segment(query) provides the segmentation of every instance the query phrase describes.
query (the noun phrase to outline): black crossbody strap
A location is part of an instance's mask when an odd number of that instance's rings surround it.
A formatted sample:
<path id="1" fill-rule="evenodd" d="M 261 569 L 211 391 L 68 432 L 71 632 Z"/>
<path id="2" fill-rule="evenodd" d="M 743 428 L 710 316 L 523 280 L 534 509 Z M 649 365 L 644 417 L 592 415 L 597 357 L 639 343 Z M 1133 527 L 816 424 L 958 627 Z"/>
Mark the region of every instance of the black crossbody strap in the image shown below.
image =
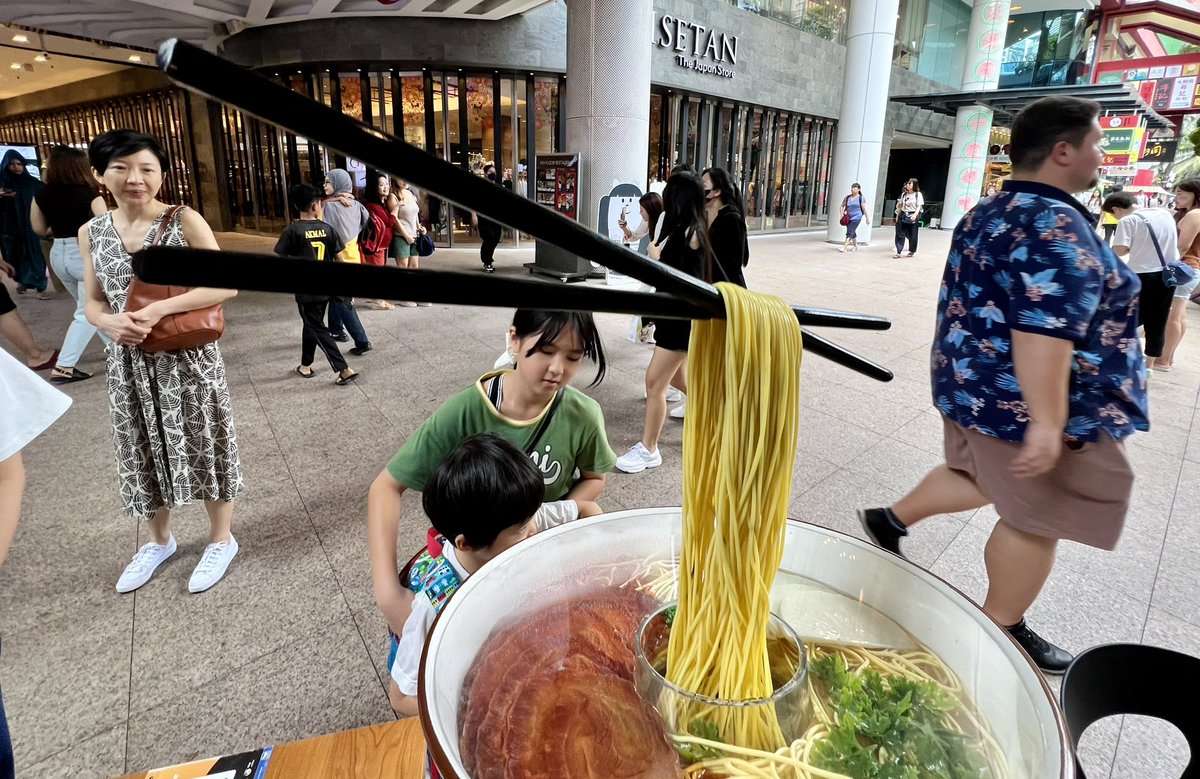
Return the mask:
<path id="1" fill-rule="evenodd" d="M 1135 212 L 1135 216 L 1145 225 L 1163 268 L 1167 268 L 1167 263 L 1159 242 L 1150 222 L 1144 215 Z"/>
<path id="2" fill-rule="evenodd" d="M 533 453 L 546 432 L 556 411 L 563 400 L 566 388 L 564 387 L 558 391 L 552 403 L 546 412 L 532 438 L 525 448 L 526 455 Z"/>

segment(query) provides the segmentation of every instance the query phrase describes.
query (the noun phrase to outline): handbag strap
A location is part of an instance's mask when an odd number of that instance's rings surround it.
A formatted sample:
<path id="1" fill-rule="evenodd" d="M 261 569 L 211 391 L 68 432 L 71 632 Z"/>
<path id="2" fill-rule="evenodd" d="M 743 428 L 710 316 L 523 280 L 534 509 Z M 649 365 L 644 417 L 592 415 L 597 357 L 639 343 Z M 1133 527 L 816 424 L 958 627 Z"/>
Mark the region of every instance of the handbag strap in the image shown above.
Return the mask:
<path id="1" fill-rule="evenodd" d="M 159 219 L 154 236 L 149 245 L 151 247 L 157 247 L 161 245 L 168 227 L 172 221 L 186 207 L 182 205 L 171 205 L 163 214 Z"/>
<path id="2" fill-rule="evenodd" d="M 1132 215 L 1137 217 L 1146 227 L 1161 264 L 1164 269 L 1168 268 L 1161 246 L 1149 220 L 1142 214 L 1136 212 Z"/>
<path id="3" fill-rule="evenodd" d="M 528 455 L 533 453 L 546 432 L 555 413 L 562 401 L 565 394 L 566 388 L 564 387 L 557 392 L 555 398 L 543 417 L 533 437 L 525 448 L 525 453 Z"/>
<path id="4" fill-rule="evenodd" d="M 557 393 L 551 405 L 544 415 L 532 438 L 526 446 L 524 450 L 527 455 L 532 454 L 547 430 L 565 394 L 565 388 L 561 388 Z M 498 408 L 501 398 L 501 376 L 497 375 L 493 380 L 489 389 L 488 398 L 494 408 Z"/>

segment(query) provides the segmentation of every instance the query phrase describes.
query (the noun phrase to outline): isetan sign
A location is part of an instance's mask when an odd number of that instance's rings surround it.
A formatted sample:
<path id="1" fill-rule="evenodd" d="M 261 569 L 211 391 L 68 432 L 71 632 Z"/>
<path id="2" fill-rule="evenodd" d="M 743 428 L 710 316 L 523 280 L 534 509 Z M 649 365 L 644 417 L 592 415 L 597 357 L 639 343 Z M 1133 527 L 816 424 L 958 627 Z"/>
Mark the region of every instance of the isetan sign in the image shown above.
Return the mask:
<path id="1" fill-rule="evenodd" d="M 664 14 L 660 17 L 655 44 L 661 48 L 669 48 L 675 52 L 674 61 L 678 67 L 727 78 L 734 78 L 735 72 L 730 68 L 737 63 L 738 37 L 720 33 L 701 24 Z"/>

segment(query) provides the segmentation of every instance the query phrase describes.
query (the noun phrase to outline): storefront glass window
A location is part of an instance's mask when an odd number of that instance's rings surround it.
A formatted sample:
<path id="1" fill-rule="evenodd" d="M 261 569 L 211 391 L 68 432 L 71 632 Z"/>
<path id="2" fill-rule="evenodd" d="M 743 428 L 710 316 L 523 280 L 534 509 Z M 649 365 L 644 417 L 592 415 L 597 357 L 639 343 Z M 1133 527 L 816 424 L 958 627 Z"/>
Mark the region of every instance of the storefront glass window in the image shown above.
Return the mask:
<path id="1" fill-rule="evenodd" d="M 559 105 L 559 79 L 537 78 L 535 82 L 535 103 L 534 112 L 536 147 L 537 153 L 554 153 L 557 149 L 557 132 Z"/>
<path id="2" fill-rule="evenodd" d="M 662 95 L 651 94 L 649 122 L 648 167 L 647 180 L 651 183 L 657 180 L 665 180 L 666 174 L 661 165 L 661 154 L 663 131 L 663 105 L 664 99 Z"/>
<path id="3" fill-rule="evenodd" d="M 364 116 L 363 107 L 363 97 L 360 73 L 341 73 L 339 77 L 340 100 L 342 113 L 355 119 L 362 120 Z"/>
<path id="4" fill-rule="evenodd" d="M 786 217 L 787 173 L 787 155 L 790 138 L 789 131 L 792 121 L 791 117 L 780 117 L 780 127 L 775 162 L 774 189 L 772 213 L 777 220 Z M 773 226 L 782 227 L 783 223 L 778 223 Z"/>
<path id="5" fill-rule="evenodd" d="M 761 225 L 760 219 L 762 212 L 761 200 L 762 196 L 761 185 L 763 113 L 756 109 L 749 118 L 746 136 L 746 146 L 744 154 L 746 169 L 746 215 L 749 229 L 759 229 Z"/>
<path id="6" fill-rule="evenodd" d="M 424 79 L 421 73 L 406 73 L 398 76 L 400 105 L 398 117 L 402 126 L 403 138 L 406 142 L 428 150 L 425 135 L 425 108 Z"/>
<path id="7" fill-rule="evenodd" d="M 434 146 L 431 151 L 440 159 L 449 160 L 449 155 L 446 137 L 447 133 L 447 104 L 444 74 L 435 72 L 432 76 L 432 106 L 434 130 Z"/>
<path id="8" fill-rule="evenodd" d="M 471 168 L 475 170 L 477 166 L 481 170 L 484 163 L 488 162 L 497 163 L 494 114 L 493 81 L 491 77 L 470 76 L 466 78 L 467 145 Z"/>

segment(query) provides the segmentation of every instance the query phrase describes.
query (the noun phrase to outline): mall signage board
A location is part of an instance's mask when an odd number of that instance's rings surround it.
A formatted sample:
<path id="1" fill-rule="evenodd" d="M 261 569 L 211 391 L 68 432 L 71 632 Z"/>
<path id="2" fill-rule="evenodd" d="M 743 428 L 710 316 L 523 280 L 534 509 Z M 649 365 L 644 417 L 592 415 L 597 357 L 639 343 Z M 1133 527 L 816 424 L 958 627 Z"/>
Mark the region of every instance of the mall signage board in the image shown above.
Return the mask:
<path id="1" fill-rule="evenodd" d="M 701 73 L 732 79 L 736 74 L 732 67 L 737 62 L 738 48 L 738 36 L 711 29 L 702 24 L 662 13 L 658 20 L 655 41 L 655 46 L 675 52 L 674 60 L 675 66 Z"/>
<path id="2" fill-rule="evenodd" d="M 1140 158 L 1141 162 L 1163 163 L 1173 161 L 1176 154 L 1179 142 L 1178 138 L 1158 139 L 1147 140 Z"/>
<path id="3" fill-rule="evenodd" d="M 1193 54 L 1141 59 L 1135 62 L 1123 61 L 1100 63 L 1097 67 L 1095 82 L 1101 84 L 1126 83 L 1137 89 L 1142 97 L 1154 110 L 1162 112 L 1184 112 L 1200 107 L 1200 58 Z M 1128 67 L 1135 64 L 1139 67 Z"/>

